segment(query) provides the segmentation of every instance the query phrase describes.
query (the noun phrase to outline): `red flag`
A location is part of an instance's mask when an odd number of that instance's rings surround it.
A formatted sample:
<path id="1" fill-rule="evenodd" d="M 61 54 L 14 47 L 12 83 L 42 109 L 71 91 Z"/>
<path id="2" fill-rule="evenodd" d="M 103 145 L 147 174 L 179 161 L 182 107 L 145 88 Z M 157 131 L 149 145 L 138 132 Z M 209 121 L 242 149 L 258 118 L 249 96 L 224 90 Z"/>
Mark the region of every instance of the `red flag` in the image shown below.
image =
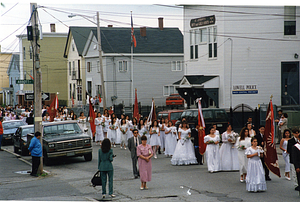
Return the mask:
<path id="1" fill-rule="evenodd" d="M 95 118 L 96 118 L 95 114 L 94 109 L 91 102 L 91 98 L 90 97 L 89 104 L 89 113 L 90 119 L 89 119 L 91 130 L 94 137 L 95 131 L 96 133 Z"/>
<path id="2" fill-rule="evenodd" d="M 278 158 L 277 154 L 276 147 L 274 140 L 274 114 L 272 100 L 270 100 L 270 101 L 267 112 L 265 129 L 264 134 L 264 160 L 265 164 L 271 172 L 280 177 L 280 171 L 278 162 Z"/>
<path id="3" fill-rule="evenodd" d="M 58 98 L 57 93 L 56 95 L 50 106 L 49 112 L 48 112 L 50 117 L 50 121 L 53 121 L 55 116 L 56 116 L 56 112 L 59 106 Z"/>
<path id="4" fill-rule="evenodd" d="M 102 99 L 101 98 L 101 94 L 99 94 L 99 103 L 101 103 Z"/>
<path id="5" fill-rule="evenodd" d="M 72 96 L 72 108 L 74 106 L 74 102 L 73 95 Z"/>
<path id="6" fill-rule="evenodd" d="M 131 44 L 132 42 L 135 48 L 136 46 L 136 38 L 135 38 L 133 25 L 132 12 L 131 15 Z"/>
<path id="7" fill-rule="evenodd" d="M 205 131 L 205 124 L 202 112 L 201 101 L 201 99 L 198 99 L 198 127 L 199 125 L 198 131 L 199 147 L 199 151 L 202 156 L 205 153 L 206 149 L 206 144 L 204 143 Z"/>
<path id="8" fill-rule="evenodd" d="M 140 118 L 138 106 L 137 93 L 137 89 L 135 89 L 135 99 L 134 108 L 133 117 L 137 119 L 138 121 Z"/>

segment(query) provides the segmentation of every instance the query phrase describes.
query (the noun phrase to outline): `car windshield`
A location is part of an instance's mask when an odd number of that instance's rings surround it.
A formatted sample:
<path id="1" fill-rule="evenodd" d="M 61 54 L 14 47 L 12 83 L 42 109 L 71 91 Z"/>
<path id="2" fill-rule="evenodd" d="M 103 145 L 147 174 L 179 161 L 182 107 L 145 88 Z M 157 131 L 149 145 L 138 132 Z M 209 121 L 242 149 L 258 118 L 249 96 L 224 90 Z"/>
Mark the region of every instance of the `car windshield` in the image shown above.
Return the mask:
<path id="1" fill-rule="evenodd" d="M 223 110 L 215 110 L 215 119 L 218 121 L 226 122 L 228 119 L 227 120 L 227 115 L 225 111 Z"/>
<path id="2" fill-rule="evenodd" d="M 54 125 L 44 126 L 44 136 L 51 135 L 60 135 L 69 134 L 82 133 L 82 131 L 80 127 L 77 123 L 71 123 L 67 124 L 60 124 Z"/>
<path id="3" fill-rule="evenodd" d="M 183 112 L 173 112 L 172 114 L 171 112 L 170 119 L 173 120 L 179 120 L 182 113 Z"/>
<path id="4" fill-rule="evenodd" d="M 189 118 L 187 117 L 191 117 L 193 113 L 191 112 L 193 111 L 184 111 L 181 116 L 181 120 L 183 117 Z"/>
<path id="5" fill-rule="evenodd" d="M 8 122 L 1 124 L 3 125 L 3 129 L 8 129 L 19 128 L 17 127 L 21 126 L 26 124 L 22 121 L 11 121 L 13 122 Z"/>
<path id="6" fill-rule="evenodd" d="M 27 128 L 23 128 L 22 133 L 22 137 L 27 136 L 27 134 L 34 134 L 34 127 L 31 127 Z"/>

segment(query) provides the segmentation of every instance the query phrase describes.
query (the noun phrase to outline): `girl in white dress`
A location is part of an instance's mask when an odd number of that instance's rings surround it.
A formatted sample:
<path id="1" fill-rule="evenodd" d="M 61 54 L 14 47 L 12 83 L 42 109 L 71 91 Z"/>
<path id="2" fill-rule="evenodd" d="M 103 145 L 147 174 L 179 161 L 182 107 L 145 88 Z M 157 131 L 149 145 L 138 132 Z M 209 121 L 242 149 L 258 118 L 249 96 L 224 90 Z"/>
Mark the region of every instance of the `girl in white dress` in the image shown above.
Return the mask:
<path id="1" fill-rule="evenodd" d="M 109 128 L 110 122 L 111 121 L 109 115 L 108 110 L 105 110 L 104 113 L 105 113 L 104 116 L 102 116 L 104 123 L 103 131 L 104 133 L 104 138 L 108 138 L 107 133 Z"/>
<path id="2" fill-rule="evenodd" d="M 147 138 L 147 144 L 151 145 L 150 144 L 150 138 L 151 140 L 150 136 L 151 138 L 150 134 L 151 120 L 149 123 L 146 116 L 144 119 L 144 127 L 145 129 L 144 134 Z"/>
<path id="3" fill-rule="evenodd" d="M 131 133 L 131 138 L 133 135 L 133 131 L 134 129 L 138 129 L 138 125 L 137 120 L 136 118 L 132 118 L 132 120 L 129 128 Z"/>
<path id="4" fill-rule="evenodd" d="M 249 130 L 249 134 L 250 138 L 254 137 L 256 134 L 255 130 L 253 130 L 253 126 L 252 123 L 248 122 L 247 123 L 247 129 Z"/>
<path id="5" fill-rule="evenodd" d="M 238 152 L 236 148 L 233 143 L 235 141 L 229 138 L 229 136 L 234 134 L 233 133 L 232 128 L 230 124 L 228 124 L 227 129 L 222 135 L 222 141 L 223 143 L 220 149 L 220 170 L 227 171 L 235 170 L 239 170 Z"/>
<path id="6" fill-rule="evenodd" d="M 79 124 L 84 131 L 87 127 L 86 124 L 86 117 L 85 117 L 83 112 L 80 112 L 80 117 L 79 115 L 78 120 Z"/>
<path id="7" fill-rule="evenodd" d="M 168 120 L 168 125 L 169 126 L 165 127 L 165 154 L 168 158 L 170 156 L 172 157 L 174 153 L 176 147 L 177 141 L 177 130 L 175 126 L 173 126 L 173 124 L 171 120 L 169 122 Z"/>
<path id="8" fill-rule="evenodd" d="M 246 155 L 245 154 L 245 150 L 251 146 L 251 139 L 249 136 L 249 132 L 248 128 L 245 127 L 241 130 L 240 135 L 237 140 L 235 145 L 238 150 L 238 154 L 240 169 L 240 182 L 244 182 L 246 180 L 247 170 L 248 160 Z"/>
<path id="9" fill-rule="evenodd" d="M 191 135 L 191 131 L 187 126 L 187 122 L 185 121 L 182 122 L 182 126 L 178 131 L 178 137 L 179 139 L 176 146 L 173 156 L 171 160 L 171 164 L 174 165 L 181 165 L 198 164 L 197 160 L 195 156 L 195 153 L 193 144 L 190 139 Z"/>
<path id="10" fill-rule="evenodd" d="M 120 130 L 122 135 L 121 138 L 121 142 L 120 146 L 121 150 L 123 146 L 125 150 L 126 149 L 127 141 L 127 136 L 128 126 L 125 119 L 122 119 L 121 122 Z"/>
<path id="11" fill-rule="evenodd" d="M 246 149 L 245 154 L 247 155 L 248 161 L 248 167 L 246 179 L 246 190 L 252 192 L 263 191 L 267 190 L 267 188 L 265 178 L 265 174 L 260 157 L 263 157 L 263 152 L 262 148 L 258 147 L 257 144 L 257 139 L 254 137 L 252 137 L 251 142 L 252 146 Z"/>
<path id="12" fill-rule="evenodd" d="M 104 138 L 102 124 L 101 126 L 102 120 L 101 113 L 99 112 L 98 111 L 97 116 L 95 119 L 96 130 L 95 137 L 95 141 L 97 145 L 99 143 L 101 146 L 101 142 L 102 142 Z"/>
<path id="13" fill-rule="evenodd" d="M 215 131 L 215 133 L 214 134 L 218 136 L 219 136 L 219 137 L 221 141 L 221 136 L 219 130 L 217 130 L 217 124 L 213 123 L 212 126 L 214 127 Z"/>
<path id="14" fill-rule="evenodd" d="M 158 125 L 158 121 L 156 120 L 154 120 L 150 129 L 150 144 L 152 147 L 152 149 L 154 153 L 154 158 L 156 159 L 157 157 L 156 152 L 157 152 L 160 145 L 161 145 L 160 136 L 159 138 L 160 134 L 160 130 Z"/>
<path id="15" fill-rule="evenodd" d="M 206 155 L 208 171 L 211 173 L 216 172 L 220 170 L 220 164 L 219 145 L 220 139 L 219 135 L 216 135 L 215 130 L 215 129 L 213 126 L 209 128 L 209 130 L 210 134 L 206 135 L 204 138 L 204 143 L 207 144 L 205 153 Z"/>
<path id="16" fill-rule="evenodd" d="M 110 134 L 111 132 L 111 142 L 114 147 L 116 147 L 116 132 L 118 128 L 115 116 L 114 119 L 113 117 L 110 125 L 109 128 L 111 130 Z"/>
<path id="17" fill-rule="evenodd" d="M 164 118 L 162 118 L 160 123 L 158 124 L 160 129 L 160 142 L 161 140 L 160 150 L 165 151 L 165 127 L 167 123 L 166 124 Z"/>
<path id="18" fill-rule="evenodd" d="M 48 112 L 46 112 L 44 117 L 43 118 L 43 122 L 50 122 L 50 117 Z"/>
<path id="19" fill-rule="evenodd" d="M 280 148 L 282 151 L 282 155 L 285 162 L 285 177 L 287 180 L 291 180 L 290 175 L 290 155 L 287 151 L 287 146 L 289 138 L 290 140 L 291 134 L 289 130 L 290 129 L 285 129 L 283 133 L 283 137 L 280 142 Z"/>
<path id="20" fill-rule="evenodd" d="M 132 137 L 133 137 L 133 135 L 131 131 L 130 132 L 130 127 L 132 123 L 132 121 L 130 120 L 128 115 L 126 115 L 126 119 L 125 117 L 128 129 L 127 134 L 127 141 L 128 143 L 128 139 Z"/>

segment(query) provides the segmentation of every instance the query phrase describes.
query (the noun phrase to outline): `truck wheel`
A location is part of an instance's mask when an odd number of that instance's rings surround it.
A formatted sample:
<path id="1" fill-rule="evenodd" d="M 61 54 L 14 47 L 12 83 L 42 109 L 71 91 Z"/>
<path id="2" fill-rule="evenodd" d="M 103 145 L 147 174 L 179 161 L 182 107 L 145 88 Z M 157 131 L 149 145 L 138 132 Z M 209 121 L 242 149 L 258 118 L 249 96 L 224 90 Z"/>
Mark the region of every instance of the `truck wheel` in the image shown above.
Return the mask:
<path id="1" fill-rule="evenodd" d="M 92 159 L 92 153 L 87 153 L 89 154 L 85 154 L 84 157 L 85 161 L 91 161 Z"/>

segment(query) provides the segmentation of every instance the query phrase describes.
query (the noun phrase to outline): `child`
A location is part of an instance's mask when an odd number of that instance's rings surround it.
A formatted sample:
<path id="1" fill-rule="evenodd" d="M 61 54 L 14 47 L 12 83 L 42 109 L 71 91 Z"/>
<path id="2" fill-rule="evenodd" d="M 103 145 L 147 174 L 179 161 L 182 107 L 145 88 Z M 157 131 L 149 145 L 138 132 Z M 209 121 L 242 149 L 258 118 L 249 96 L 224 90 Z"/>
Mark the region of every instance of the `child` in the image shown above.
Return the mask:
<path id="1" fill-rule="evenodd" d="M 251 143 L 252 146 L 246 149 L 245 154 L 246 155 L 247 155 L 248 160 L 248 164 L 246 180 L 246 190 L 255 192 L 259 191 L 263 191 L 267 190 L 267 186 L 266 185 L 264 167 L 263 169 L 262 163 L 260 159 L 263 155 L 263 152 L 261 148 L 257 146 L 257 140 L 254 136 L 253 138 L 252 136 Z"/>

